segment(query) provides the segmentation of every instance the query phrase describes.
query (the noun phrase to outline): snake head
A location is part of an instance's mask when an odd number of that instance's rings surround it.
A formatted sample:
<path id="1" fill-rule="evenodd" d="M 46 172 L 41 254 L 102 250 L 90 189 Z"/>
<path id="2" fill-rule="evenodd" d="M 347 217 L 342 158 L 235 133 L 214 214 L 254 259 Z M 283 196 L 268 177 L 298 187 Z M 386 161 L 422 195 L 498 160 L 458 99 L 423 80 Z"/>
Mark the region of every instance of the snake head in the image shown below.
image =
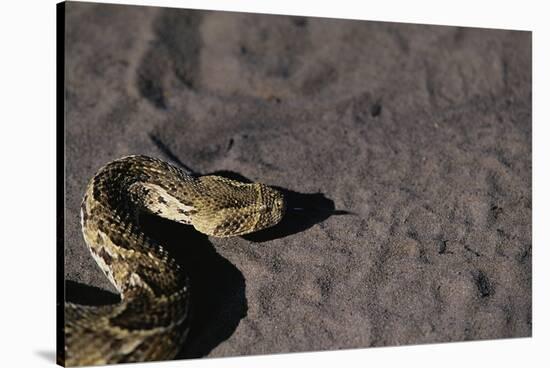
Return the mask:
<path id="1" fill-rule="evenodd" d="M 285 212 L 285 199 L 279 191 L 266 185 L 258 183 L 244 183 L 216 176 L 206 176 L 200 178 L 202 185 L 205 200 L 200 202 L 196 201 L 197 213 L 193 216 L 192 223 L 197 230 L 206 234 L 218 237 L 227 237 L 247 234 L 273 226 L 281 220 Z"/>

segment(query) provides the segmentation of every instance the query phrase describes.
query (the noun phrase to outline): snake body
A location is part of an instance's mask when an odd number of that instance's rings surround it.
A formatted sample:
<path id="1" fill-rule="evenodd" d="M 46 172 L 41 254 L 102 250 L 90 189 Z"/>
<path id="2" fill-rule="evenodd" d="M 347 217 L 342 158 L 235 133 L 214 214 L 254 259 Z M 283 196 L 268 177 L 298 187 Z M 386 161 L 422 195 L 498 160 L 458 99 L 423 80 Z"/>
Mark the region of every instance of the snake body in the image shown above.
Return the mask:
<path id="1" fill-rule="evenodd" d="M 81 224 L 85 241 L 94 259 L 120 294 L 121 303 L 101 306 L 89 306 L 70 303 L 65 303 L 65 363 L 71 366 L 105 364 L 171 359 L 177 355 L 185 341 L 189 328 L 191 291 L 192 286 L 185 272 L 162 246 L 151 240 L 140 228 L 139 214 L 148 213 L 193 226 L 202 233 L 218 237 L 242 235 L 275 225 L 281 220 L 285 209 L 284 197 L 275 189 L 259 183 L 243 183 L 215 175 L 195 176 L 161 160 L 145 156 L 129 156 L 111 162 L 99 170 L 89 183 L 81 207 Z M 184 238 L 181 246 L 185 246 Z"/>

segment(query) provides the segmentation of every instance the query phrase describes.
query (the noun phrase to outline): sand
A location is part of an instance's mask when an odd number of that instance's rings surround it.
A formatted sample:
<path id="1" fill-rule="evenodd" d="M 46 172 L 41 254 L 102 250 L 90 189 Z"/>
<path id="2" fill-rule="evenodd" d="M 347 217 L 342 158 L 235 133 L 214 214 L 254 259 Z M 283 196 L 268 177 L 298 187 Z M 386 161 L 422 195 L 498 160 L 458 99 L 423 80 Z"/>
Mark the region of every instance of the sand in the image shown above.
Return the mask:
<path id="1" fill-rule="evenodd" d="M 226 239 L 207 238 L 182 225 L 151 219 L 150 231 L 178 251 L 192 278 L 196 314 L 189 340 L 180 357 L 212 357 L 519 337 L 531 336 L 531 202 L 531 36 L 529 32 L 153 8 L 70 2 L 67 6 L 66 65 L 66 213 L 65 268 L 69 299 L 96 302 L 112 299 L 114 291 L 87 251 L 80 232 L 79 205 L 87 183 L 99 167 L 111 160 L 128 154 L 146 154 L 169 160 L 203 174 L 217 172 L 283 188 L 293 207 L 281 225 L 256 235 Z"/>

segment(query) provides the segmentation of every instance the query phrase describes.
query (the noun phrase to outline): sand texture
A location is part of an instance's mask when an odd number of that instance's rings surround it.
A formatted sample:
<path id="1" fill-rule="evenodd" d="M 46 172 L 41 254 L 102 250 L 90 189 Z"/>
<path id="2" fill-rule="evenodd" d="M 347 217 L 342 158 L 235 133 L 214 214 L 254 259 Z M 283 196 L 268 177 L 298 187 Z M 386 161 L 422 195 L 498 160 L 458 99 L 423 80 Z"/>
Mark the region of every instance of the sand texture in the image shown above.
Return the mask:
<path id="1" fill-rule="evenodd" d="M 79 207 L 87 182 L 98 168 L 109 161 L 131 153 L 151 155 L 183 165 L 203 174 L 216 172 L 283 188 L 292 206 L 304 209 L 289 212 L 282 225 L 256 235 L 226 239 L 206 238 L 182 225 L 152 220 L 151 232 L 180 252 L 194 284 L 196 317 L 183 357 L 210 357 L 474 340 L 531 336 L 531 320 L 531 32 L 387 23 L 75 3 L 67 3 L 66 24 L 66 213 L 65 270 L 70 298 L 108 299 L 113 289 L 90 256 L 80 231 Z"/>

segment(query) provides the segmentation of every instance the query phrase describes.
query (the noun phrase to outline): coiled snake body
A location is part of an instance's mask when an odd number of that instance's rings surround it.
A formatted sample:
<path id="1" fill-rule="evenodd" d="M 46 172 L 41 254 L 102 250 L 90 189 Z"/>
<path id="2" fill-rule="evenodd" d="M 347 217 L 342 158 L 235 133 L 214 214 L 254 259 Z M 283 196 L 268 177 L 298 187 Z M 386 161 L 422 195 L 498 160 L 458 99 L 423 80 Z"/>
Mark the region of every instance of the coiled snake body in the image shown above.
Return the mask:
<path id="1" fill-rule="evenodd" d="M 194 176 L 166 162 L 145 156 L 130 156 L 112 162 L 101 168 L 89 183 L 81 207 L 81 220 L 84 239 L 94 259 L 120 294 L 122 300 L 117 305 L 89 306 L 65 303 L 65 352 L 67 365 L 87 365 L 171 359 L 179 352 L 188 332 L 189 308 L 192 287 L 185 272 L 162 247 L 149 239 L 140 228 L 139 214 L 145 212 L 193 226 L 200 232 L 217 237 L 241 235 L 272 226 L 281 220 L 285 209 L 284 197 L 276 190 L 265 185 L 244 183 L 217 176 Z"/>

